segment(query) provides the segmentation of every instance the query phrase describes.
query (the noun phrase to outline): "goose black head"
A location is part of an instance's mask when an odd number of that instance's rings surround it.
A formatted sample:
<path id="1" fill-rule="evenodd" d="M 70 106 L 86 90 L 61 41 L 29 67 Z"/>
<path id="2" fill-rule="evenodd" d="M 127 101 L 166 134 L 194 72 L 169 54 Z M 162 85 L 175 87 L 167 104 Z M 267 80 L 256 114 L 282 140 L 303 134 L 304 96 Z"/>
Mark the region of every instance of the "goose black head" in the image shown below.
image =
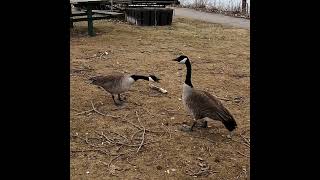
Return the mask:
<path id="1" fill-rule="evenodd" d="M 176 61 L 181 64 L 185 64 L 188 59 L 189 61 L 189 58 L 187 56 L 183 55 L 182 55 L 178 57 L 172 60 L 172 61 Z"/>
<path id="2" fill-rule="evenodd" d="M 153 75 L 149 75 L 149 81 L 158 82 L 159 84 L 159 80 L 162 80 Z"/>

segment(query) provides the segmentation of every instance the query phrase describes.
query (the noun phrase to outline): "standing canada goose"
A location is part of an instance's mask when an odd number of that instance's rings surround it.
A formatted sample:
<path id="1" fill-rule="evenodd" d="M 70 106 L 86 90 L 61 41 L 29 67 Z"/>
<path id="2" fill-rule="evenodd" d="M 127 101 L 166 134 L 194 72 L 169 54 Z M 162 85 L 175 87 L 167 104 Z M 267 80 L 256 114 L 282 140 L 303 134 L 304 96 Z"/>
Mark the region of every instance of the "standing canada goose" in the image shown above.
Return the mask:
<path id="1" fill-rule="evenodd" d="M 209 119 L 221 121 L 224 125 L 230 132 L 234 130 L 237 126 L 237 124 L 230 112 L 226 109 L 218 99 L 207 92 L 199 90 L 195 90 L 191 82 L 191 62 L 187 56 L 182 55 L 177 58 L 172 60 L 186 65 L 187 71 L 185 82 L 183 85 L 182 101 L 187 111 L 193 116 L 194 120 L 193 124 L 188 130 L 192 131 L 193 128 L 199 120 L 206 118 L 211 118 Z M 207 127 L 207 121 L 204 121 L 203 127 Z"/>
<path id="2" fill-rule="evenodd" d="M 114 75 L 90 77 L 92 78 L 88 79 L 91 80 L 93 84 L 101 87 L 111 94 L 114 102 L 117 106 L 122 104 L 121 102 L 123 101 L 120 96 L 120 94 L 125 92 L 128 91 L 134 82 L 140 79 L 147 80 L 145 81 L 159 82 L 160 79 L 153 75 L 146 76 L 138 75 L 132 75 L 116 74 L 112 74 Z M 115 95 L 119 96 L 118 97 L 119 102 L 118 103 L 115 99 Z"/>

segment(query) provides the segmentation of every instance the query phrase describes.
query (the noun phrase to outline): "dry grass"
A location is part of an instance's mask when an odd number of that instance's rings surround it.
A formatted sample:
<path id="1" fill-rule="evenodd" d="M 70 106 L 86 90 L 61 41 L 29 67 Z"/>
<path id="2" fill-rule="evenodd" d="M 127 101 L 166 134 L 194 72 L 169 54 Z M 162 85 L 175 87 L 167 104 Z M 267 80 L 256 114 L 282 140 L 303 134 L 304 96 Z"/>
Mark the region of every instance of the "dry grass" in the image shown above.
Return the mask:
<path id="1" fill-rule="evenodd" d="M 250 129 L 249 105 L 250 101 L 249 60 L 249 31 L 241 29 L 227 28 L 219 25 L 185 19 L 175 19 L 172 26 L 162 27 L 142 27 L 132 26 L 125 23 L 106 21 L 95 21 L 95 29 L 98 34 L 94 37 L 86 37 L 86 23 L 77 23 L 71 33 L 71 131 L 71 179 L 191 179 L 196 176 L 201 179 L 205 178 L 218 179 L 244 179 L 249 169 L 249 150 L 248 140 Z M 185 112 L 180 100 L 181 94 L 181 86 L 185 73 L 185 67 L 170 61 L 174 57 L 182 53 L 190 57 L 193 65 L 193 85 L 197 88 L 206 90 L 215 95 L 228 98 L 233 100 L 221 102 L 234 114 L 239 126 L 231 140 L 225 136 L 229 133 L 220 122 L 209 122 L 209 129 L 197 129 L 191 133 L 182 132 L 178 130 L 182 123 L 190 123 L 191 119 Z M 151 89 L 146 81 L 138 81 L 129 92 L 125 94 L 127 98 L 126 106 L 122 108 L 115 107 L 110 95 L 89 83 L 88 78 L 95 75 L 109 74 L 113 72 L 120 72 L 146 74 L 153 73 L 162 79 L 160 86 L 167 90 L 169 94 L 163 94 Z M 94 111 L 82 112 L 92 109 L 91 100 L 98 112 L 119 117 L 104 116 Z"/>

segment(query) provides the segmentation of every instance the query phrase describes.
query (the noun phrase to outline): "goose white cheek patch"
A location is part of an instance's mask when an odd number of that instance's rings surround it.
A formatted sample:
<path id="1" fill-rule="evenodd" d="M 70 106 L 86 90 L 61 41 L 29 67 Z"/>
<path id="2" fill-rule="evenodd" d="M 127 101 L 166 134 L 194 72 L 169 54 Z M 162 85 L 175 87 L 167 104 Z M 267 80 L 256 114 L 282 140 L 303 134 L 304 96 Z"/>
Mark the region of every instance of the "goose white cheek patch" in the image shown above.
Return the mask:
<path id="1" fill-rule="evenodd" d="M 155 82 L 154 81 L 151 77 L 150 78 L 149 76 L 149 81 Z"/>
<path id="2" fill-rule="evenodd" d="M 130 84 L 136 81 L 131 77 L 130 78 L 129 76 L 128 81 Z"/>
<path id="3" fill-rule="evenodd" d="M 184 58 L 184 59 L 179 62 L 179 63 L 184 64 L 186 62 L 187 58 Z"/>

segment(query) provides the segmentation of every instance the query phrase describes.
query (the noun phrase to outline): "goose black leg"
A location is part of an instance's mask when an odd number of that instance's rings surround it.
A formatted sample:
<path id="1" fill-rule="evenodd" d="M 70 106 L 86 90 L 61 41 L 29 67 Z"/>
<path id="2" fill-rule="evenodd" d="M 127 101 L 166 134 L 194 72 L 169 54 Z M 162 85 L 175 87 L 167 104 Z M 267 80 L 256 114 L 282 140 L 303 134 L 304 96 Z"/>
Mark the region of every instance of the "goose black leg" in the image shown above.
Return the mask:
<path id="1" fill-rule="evenodd" d="M 201 126 L 203 128 L 208 128 L 208 122 L 206 121 L 205 120 Z"/>
<path id="2" fill-rule="evenodd" d="M 116 102 L 113 94 L 112 93 L 112 97 L 115 104 L 117 104 L 117 102 Z"/>
<path id="3" fill-rule="evenodd" d="M 192 126 L 189 126 L 185 124 L 182 125 L 182 127 L 180 127 L 180 130 L 185 132 L 189 132 L 193 131 L 193 129 L 197 123 L 196 119 L 195 121 L 194 119 Z"/>
<path id="4" fill-rule="evenodd" d="M 198 123 L 196 122 L 195 120 L 190 128 L 190 131 L 193 131 L 194 126 Z"/>
<path id="5" fill-rule="evenodd" d="M 200 119 L 198 120 L 200 123 L 201 124 L 196 127 L 207 128 L 208 128 L 208 122 L 204 119 Z"/>
<path id="6" fill-rule="evenodd" d="M 117 106 L 122 105 L 120 103 L 116 102 L 114 95 L 112 95 L 113 100 L 115 105 Z"/>
<path id="7" fill-rule="evenodd" d="M 123 98 L 122 100 L 120 94 L 118 94 L 118 100 L 120 101 L 124 101 Z"/>
<path id="8" fill-rule="evenodd" d="M 227 138 L 232 139 L 232 137 L 234 133 L 234 131 L 229 131 L 229 135 L 228 133 Z"/>

